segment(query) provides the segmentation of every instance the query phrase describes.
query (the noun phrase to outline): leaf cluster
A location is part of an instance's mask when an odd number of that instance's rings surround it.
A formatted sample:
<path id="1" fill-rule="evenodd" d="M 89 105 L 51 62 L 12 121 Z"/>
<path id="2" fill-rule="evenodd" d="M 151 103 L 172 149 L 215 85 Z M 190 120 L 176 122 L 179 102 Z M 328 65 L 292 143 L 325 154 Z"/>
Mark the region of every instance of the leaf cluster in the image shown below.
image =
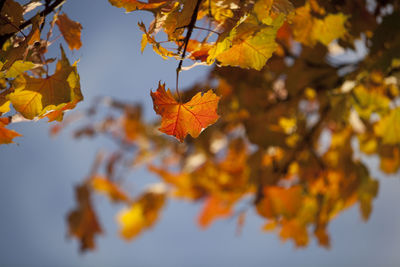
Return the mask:
<path id="1" fill-rule="evenodd" d="M 130 12 L 139 10 L 153 13 L 154 19 L 150 25 L 140 22 L 142 52 L 148 45 L 163 58 L 177 60 L 175 95 L 160 82 L 155 92 L 151 92 L 155 112 L 161 116 L 161 121 L 144 121 L 140 105 L 113 99 L 98 101 L 84 113 L 85 124 L 74 132 L 77 138 L 103 135 L 115 141 L 115 150 L 98 156 L 88 176 L 77 188 L 77 207 L 68 215 L 69 233 L 80 240 L 82 250 L 95 248 L 95 235 L 103 232 L 91 202 L 91 195 L 96 193 L 106 195 L 111 202 L 122 203 L 124 207 L 117 216 L 121 236 L 129 241 L 155 225 L 166 202 L 173 198 L 204 203 L 197 222 L 205 229 L 216 219 L 231 217 L 237 218 L 239 231 L 243 225 L 247 212 L 253 208 L 265 221 L 263 231 L 275 231 L 282 240 L 292 240 L 297 247 L 307 246 L 313 237 L 324 247 L 330 247 L 329 222 L 343 211 L 358 203 L 363 220 L 370 218 L 374 198 L 380 185 L 360 158 L 360 154 L 379 156 L 381 170 L 388 174 L 397 173 L 400 167 L 400 112 L 399 103 L 400 55 L 400 2 L 395 0 L 374 1 L 330 0 L 150 0 L 146 2 L 135 0 L 108 0 L 112 5 Z M 63 52 L 54 74 L 49 76 L 42 52 L 36 60 L 36 43 L 43 43 L 37 33 L 41 28 L 40 14 L 30 20 L 31 30 L 22 36 L 14 28 L 24 26 L 23 13 L 14 13 L 19 7 L 13 0 L 7 0 L 1 15 L 9 20 L 2 27 L 2 35 L 14 35 L 3 44 L 2 76 L 4 87 L 0 95 L 0 112 L 7 113 L 9 103 L 26 119 L 42 118 L 61 119 L 63 111 L 73 108 L 82 98 L 75 64 L 70 65 Z M 127 192 L 128 171 L 144 165 L 161 180 L 143 192 Z M 200 64 L 213 66 L 207 79 L 183 91 L 179 90 L 179 74 Z M 51 25 L 57 24 L 71 50 L 79 47 L 80 27 L 65 16 L 57 14 Z M 19 134 L 5 128 L 11 121 L 3 117 L 0 121 L 0 137 L 3 143 L 8 143 Z M 76 119 L 72 116 L 52 128 L 53 135 Z M 368 53 L 357 57 L 357 47 L 362 47 Z M 97 116 L 100 110 L 107 110 L 107 116 Z M 193 63 L 184 67 L 183 61 Z"/>

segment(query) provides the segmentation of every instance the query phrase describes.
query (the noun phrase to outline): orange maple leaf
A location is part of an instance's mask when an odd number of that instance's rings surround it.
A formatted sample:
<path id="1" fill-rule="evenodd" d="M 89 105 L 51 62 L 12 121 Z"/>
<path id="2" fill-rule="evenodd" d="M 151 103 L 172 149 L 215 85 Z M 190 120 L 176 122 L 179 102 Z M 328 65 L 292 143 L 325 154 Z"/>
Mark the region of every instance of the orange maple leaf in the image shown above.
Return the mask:
<path id="1" fill-rule="evenodd" d="M 56 23 L 58 27 L 69 47 L 72 51 L 74 49 L 79 50 L 82 44 L 81 41 L 81 32 L 82 28 L 81 24 L 77 22 L 72 20 L 64 13 L 64 14 L 59 15 L 56 21 Z"/>
<path id="2" fill-rule="evenodd" d="M 154 108 L 157 114 L 161 115 L 162 119 L 161 126 L 159 130 L 169 135 L 173 135 L 182 143 L 187 134 L 190 134 L 194 138 L 198 137 L 202 130 L 217 121 L 219 117 L 216 112 L 220 96 L 215 95 L 211 90 L 203 94 L 199 92 L 187 103 L 180 103 L 174 99 L 169 89 L 165 91 L 165 84 L 159 84 L 158 88 L 156 92 L 151 92 L 151 96 L 153 100 Z"/>
<path id="3" fill-rule="evenodd" d="M 213 196 L 210 196 L 205 202 L 203 209 L 200 214 L 198 218 L 198 224 L 204 229 L 208 227 L 215 219 L 223 217 L 228 217 L 231 215 L 232 211 L 231 206 L 227 203 Z"/>
<path id="4" fill-rule="evenodd" d="M 0 145 L 2 144 L 6 144 L 13 143 L 13 138 L 17 137 L 22 136 L 22 135 L 13 130 L 8 129 L 4 126 L 6 126 L 9 124 L 10 120 L 9 118 L 3 117 L 1 118 L 0 119 Z"/>

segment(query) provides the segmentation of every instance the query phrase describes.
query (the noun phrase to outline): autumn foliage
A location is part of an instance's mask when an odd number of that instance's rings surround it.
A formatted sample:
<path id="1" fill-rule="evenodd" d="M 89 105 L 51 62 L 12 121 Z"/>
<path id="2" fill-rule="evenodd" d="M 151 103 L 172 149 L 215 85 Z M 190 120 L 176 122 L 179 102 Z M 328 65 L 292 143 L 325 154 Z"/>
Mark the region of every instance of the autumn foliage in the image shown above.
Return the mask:
<path id="1" fill-rule="evenodd" d="M 244 224 L 247 211 L 253 209 L 266 221 L 261 230 L 277 233 L 282 240 L 292 240 L 297 247 L 306 246 L 314 237 L 321 246 L 330 247 L 329 222 L 347 208 L 358 205 L 363 219 L 369 218 L 379 185 L 360 158 L 359 154 L 379 156 L 381 170 L 388 174 L 397 173 L 400 167 L 400 117 L 399 98 L 400 60 L 400 2 L 395 0 L 370 1 L 336 0 L 150 0 L 146 2 L 131 0 L 109 0 L 110 4 L 126 12 L 149 11 L 155 18 L 149 26 L 139 21 L 138 27 L 143 33 L 141 43 L 142 51 L 148 46 L 165 59 L 177 59 L 176 84 L 167 86 L 160 82 L 156 91 L 150 91 L 155 113 L 162 117 L 156 121 L 143 121 L 140 105 L 109 99 L 106 106 L 96 105 L 85 111 L 84 125 L 74 131 L 77 138 L 104 135 L 116 141 L 115 151 L 97 155 L 88 177 L 76 189 L 77 206 L 68 216 L 69 234 L 81 241 L 82 250 L 95 248 L 95 235 L 103 233 L 91 200 L 92 194 L 103 194 L 112 202 L 126 205 L 117 215 L 121 237 L 129 241 L 156 224 L 167 201 L 172 198 L 202 202 L 204 206 L 198 217 L 198 223 L 204 229 L 217 219 L 237 217 L 239 227 Z M 59 61 L 47 57 L 47 48 L 52 42 L 53 32 L 57 26 L 69 49 L 80 49 L 81 25 L 59 11 L 60 1 L 33 1 L 23 6 L 12 0 L 1 1 L 0 39 L 2 47 L 0 54 L 0 144 L 8 144 L 21 135 L 9 128 L 18 121 L 43 119 L 62 121 L 64 112 L 74 108 L 83 98 L 79 82 L 78 63 L 70 64 L 61 45 Z M 129 177 L 116 177 L 115 168 L 133 169 L 143 165 L 160 178 L 160 183 L 149 186 L 145 192 L 128 192 L 123 185 Z M 184 90 L 179 89 L 179 76 L 186 71 L 195 71 L 196 65 L 210 65 L 210 73 L 207 80 Z M 69 125 L 75 120 L 72 113 L 71 118 L 53 126 L 52 134 Z M 100 119 L 93 117 L 99 109 L 112 110 L 114 115 Z M 367 52 L 361 56 L 356 52 L 361 49 Z M 45 16 L 49 27 L 43 28 Z M 48 71 L 53 63 L 55 72 Z"/>

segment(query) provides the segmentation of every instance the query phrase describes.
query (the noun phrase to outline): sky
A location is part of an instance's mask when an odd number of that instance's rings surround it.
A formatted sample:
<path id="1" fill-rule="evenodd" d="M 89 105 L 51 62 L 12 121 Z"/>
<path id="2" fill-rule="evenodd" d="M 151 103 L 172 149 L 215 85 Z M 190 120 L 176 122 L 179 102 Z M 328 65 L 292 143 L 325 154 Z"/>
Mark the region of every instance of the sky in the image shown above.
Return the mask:
<path id="1" fill-rule="evenodd" d="M 119 238 L 115 215 L 123 207 L 109 204 L 105 197 L 95 196 L 94 203 L 105 233 L 97 239 L 97 251 L 80 254 L 78 241 L 67 238 L 66 214 L 75 206 L 74 186 L 84 178 L 96 153 L 101 146 L 107 146 L 108 141 L 101 138 L 74 140 L 70 131 L 63 132 L 56 138 L 49 138 L 49 124 L 41 121 L 15 124 L 13 128 L 25 136 L 14 140 L 18 143 L 0 147 L 0 266 L 295 266 L 400 266 L 400 180 L 398 174 L 388 177 L 379 172 L 377 158 L 364 158 L 374 177 L 381 177 L 379 195 L 373 202 L 374 207 L 370 220 L 366 223 L 362 221 L 357 205 L 342 213 L 329 224 L 332 246 L 330 250 L 319 247 L 314 239 L 306 249 L 296 249 L 291 242 L 282 243 L 276 233 L 263 233 L 261 229 L 263 222 L 253 211 L 248 215 L 241 235 L 236 236 L 236 220 L 218 220 L 208 230 L 200 230 L 195 223 L 201 205 L 177 201 L 170 201 L 156 226 L 129 243 Z M 151 118 L 155 116 L 149 94 L 150 89 L 155 90 L 159 80 L 173 86 L 175 79 L 176 60 L 165 61 L 149 49 L 140 54 L 141 33 L 136 25 L 138 21 L 150 22 L 151 16 L 141 12 L 125 14 L 124 10 L 113 7 L 105 0 L 68 0 L 62 10 L 83 25 L 82 48 L 69 54 L 73 58 L 80 59 L 78 64 L 84 101 L 78 105 L 77 110 L 82 110 L 88 107 L 95 97 L 109 95 L 120 99 L 143 102 L 146 117 Z M 180 75 L 182 87 L 204 78 L 209 68 L 198 67 Z M 155 177 L 144 170 L 139 170 L 131 175 L 132 181 L 154 181 Z"/>

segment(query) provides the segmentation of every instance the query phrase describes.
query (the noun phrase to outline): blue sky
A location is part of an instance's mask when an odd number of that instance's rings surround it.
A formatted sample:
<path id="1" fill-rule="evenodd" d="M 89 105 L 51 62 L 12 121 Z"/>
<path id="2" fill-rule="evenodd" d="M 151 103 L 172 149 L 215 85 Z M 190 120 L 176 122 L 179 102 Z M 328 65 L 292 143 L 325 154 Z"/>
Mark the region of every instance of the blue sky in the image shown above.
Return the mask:
<path id="1" fill-rule="evenodd" d="M 78 253 L 78 242 L 66 238 L 65 214 L 75 205 L 73 187 L 87 175 L 95 154 L 100 147 L 108 144 L 106 140 L 99 138 L 92 140 L 74 140 L 68 130 L 55 139 L 48 136 L 49 125 L 45 122 L 18 123 L 13 127 L 25 137 L 15 139 L 19 143 L 0 147 L 0 266 L 293 266 L 400 266 L 400 210 L 398 206 L 400 199 L 400 180 L 398 176 L 380 179 L 380 188 L 370 220 L 366 223 L 362 222 L 357 206 L 341 214 L 329 226 L 333 247 L 329 250 L 318 247 L 313 240 L 308 248 L 296 250 L 291 242 L 282 243 L 276 234 L 261 233 L 262 220 L 253 213 L 248 216 L 241 236 L 235 236 L 236 224 L 234 220 L 217 221 L 206 232 L 199 229 L 195 222 L 200 205 L 175 201 L 169 202 L 158 224 L 150 231 L 143 234 L 133 242 L 126 242 L 118 237 L 115 215 L 121 207 L 110 205 L 104 197 L 96 197 L 94 202 L 106 233 L 97 239 L 97 250 L 83 255 Z M 149 90 L 156 88 L 159 79 L 168 85 L 174 85 L 177 62 L 173 60 L 165 61 L 149 49 L 142 55 L 140 51 L 141 32 L 137 28 L 137 21 L 150 22 L 150 15 L 141 12 L 125 14 L 123 10 L 113 7 L 105 0 L 68 0 L 63 9 L 70 17 L 83 25 L 83 48 L 70 54 L 71 58 L 80 59 L 78 66 L 85 101 L 78 105 L 78 110 L 89 106 L 95 96 L 106 95 L 144 103 L 146 117 L 154 118 Z M 180 75 L 182 87 L 206 76 L 207 67 L 198 67 Z M 154 177 L 143 169 L 131 174 L 132 184 L 136 181 L 154 181 Z M 378 163 L 376 159 L 368 158 L 368 165 L 375 177 L 382 176 L 377 169 Z"/>

